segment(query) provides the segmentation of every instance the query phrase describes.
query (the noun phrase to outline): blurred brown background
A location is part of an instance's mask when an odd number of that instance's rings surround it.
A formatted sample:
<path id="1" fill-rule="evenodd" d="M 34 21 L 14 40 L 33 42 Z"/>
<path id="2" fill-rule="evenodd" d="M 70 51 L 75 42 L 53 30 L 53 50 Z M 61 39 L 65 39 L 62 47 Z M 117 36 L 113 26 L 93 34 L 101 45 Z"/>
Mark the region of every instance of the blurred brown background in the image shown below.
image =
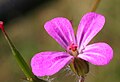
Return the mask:
<path id="1" fill-rule="evenodd" d="M 45 31 L 43 26 L 46 21 L 58 16 L 66 17 L 67 18 L 73 21 L 73 25 L 75 30 L 76 30 L 80 20 L 82 16 L 83 15 L 89 11 L 95 0 L 55 0 L 47 2 L 43 4 L 39 4 L 38 6 L 24 14 L 19 13 L 19 16 L 14 17 L 11 19 L 7 20 L 7 18 L 3 20 L 7 21 L 6 25 L 5 23 L 5 28 L 14 43 L 25 59 L 28 63 L 29 64 L 30 64 L 30 60 L 34 54 L 43 51 L 57 50 L 61 51 L 63 50 L 58 43 L 49 36 L 46 31 Z M 90 64 L 90 71 L 86 78 L 86 82 L 120 82 L 120 49 L 120 22 L 120 0 L 101 0 L 101 2 L 96 12 L 103 14 L 106 18 L 106 23 L 104 27 L 100 33 L 91 41 L 93 42 L 97 42 L 102 41 L 106 42 L 111 45 L 114 51 L 114 57 L 112 61 L 108 65 L 104 66 L 95 66 Z M 6 41 L 3 36 L 1 30 L 0 33 L 0 82 L 23 82 L 22 78 L 26 77 L 24 75 L 18 66 L 16 61 L 12 54 L 10 49 Z M 72 76 L 70 74 L 66 75 L 66 73 L 59 73 L 55 76 L 52 77 L 54 78 L 53 82 L 74 82 L 77 81 L 73 78 L 70 80 Z M 0 4 L 1 2 L 5 0 L 0 0 Z M 24 6 L 27 7 L 27 6 L 28 5 Z M 10 1 L 12 0 L 7 0 Z"/>

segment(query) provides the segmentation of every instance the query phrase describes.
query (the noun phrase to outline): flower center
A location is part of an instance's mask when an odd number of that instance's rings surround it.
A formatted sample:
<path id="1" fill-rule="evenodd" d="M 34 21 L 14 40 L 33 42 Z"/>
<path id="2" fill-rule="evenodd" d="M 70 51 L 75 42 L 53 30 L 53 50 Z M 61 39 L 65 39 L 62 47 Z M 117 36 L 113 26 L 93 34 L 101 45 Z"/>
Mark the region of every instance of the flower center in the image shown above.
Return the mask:
<path id="1" fill-rule="evenodd" d="M 76 51 L 77 49 L 77 44 L 76 46 L 73 42 L 69 47 L 69 50 Z"/>
<path id="2" fill-rule="evenodd" d="M 73 43 L 68 47 L 68 51 L 69 50 L 71 55 L 75 57 L 78 55 L 77 46 L 77 45 Z"/>

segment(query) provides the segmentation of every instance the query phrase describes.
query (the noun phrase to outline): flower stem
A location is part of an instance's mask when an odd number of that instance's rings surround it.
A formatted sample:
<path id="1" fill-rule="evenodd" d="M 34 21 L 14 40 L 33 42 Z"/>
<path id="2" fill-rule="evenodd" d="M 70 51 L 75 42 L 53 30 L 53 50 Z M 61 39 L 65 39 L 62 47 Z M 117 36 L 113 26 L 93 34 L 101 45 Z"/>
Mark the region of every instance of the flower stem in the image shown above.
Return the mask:
<path id="1" fill-rule="evenodd" d="M 101 0 L 95 0 L 95 1 L 90 11 L 91 12 L 95 12 Z"/>
<path id="2" fill-rule="evenodd" d="M 30 82 L 47 82 L 41 79 L 39 79 L 35 76 L 33 74 L 31 70 L 27 64 L 22 56 L 19 52 L 15 47 L 10 39 L 7 34 L 5 30 L 4 29 L 3 27 L 2 31 L 5 37 L 5 38 L 7 41 L 10 47 L 15 58 L 16 59 L 19 66 L 25 75 L 27 79 L 25 80 L 28 80 Z"/>
<path id="3" fill-rule="evenodd" d="M 84 76 L 81 76 L 79 82 L 84 82 L 85 78 Z"/>

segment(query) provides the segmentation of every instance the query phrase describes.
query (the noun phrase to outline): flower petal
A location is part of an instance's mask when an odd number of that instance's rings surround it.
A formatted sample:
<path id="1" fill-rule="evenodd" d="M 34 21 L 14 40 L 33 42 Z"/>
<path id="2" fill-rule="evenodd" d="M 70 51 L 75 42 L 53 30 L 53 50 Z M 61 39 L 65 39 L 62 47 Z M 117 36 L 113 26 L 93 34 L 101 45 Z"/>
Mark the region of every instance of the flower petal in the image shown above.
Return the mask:
<path id="1" fill-rule="evenodd" d="M 92 44 L 87 46 L 86 47 L 83 51 L 83 53 L 78 55 L 78 57 L 79 57 L 95 65 L 104 65 L 109 63 L 113 56 L 113 50 L 112 49 L 108 44 L 104 43 L 94 43 L 96 44 Z"/>
<path id="2" fill-rule="evenodd" d="M 80 49 L 80 50 L 88 44 L 91 40 L 102 28 L 105 22 L 105 20 L 104 16 L 101 15 L 93 12 L 91 12 L 86 14 L 82 17 L 82 18 L 78 27 L 77 33 L 76 37 L 77 35 L 77 44 L 79 45 Z"/>
<path id="3" fill-rule="evenodd" d="M 52 75 L 56 73 L 61 69 L 67 64 L 69 64 L 72 57 L 73 56 L 71 56 L 65 52 L 42 52 L 37 54 L 32 58 L 31 62 L 32 72 L 35 74 L 33 75 L 40 76 L 47 76 Z"/>
<path id="4" fill-rule="evenodd" d="M 73 42 L 75 42 L 74 32 L 71 24 L 69 20 L 65 18 L 61 17 L 56 17 L 58 18 L 55 18 L 45 23 L 45 26 L 44 24 L 45 29 L 51 37 L 55 39 L 63 48 L 67 49 L 68 46 Z"/>

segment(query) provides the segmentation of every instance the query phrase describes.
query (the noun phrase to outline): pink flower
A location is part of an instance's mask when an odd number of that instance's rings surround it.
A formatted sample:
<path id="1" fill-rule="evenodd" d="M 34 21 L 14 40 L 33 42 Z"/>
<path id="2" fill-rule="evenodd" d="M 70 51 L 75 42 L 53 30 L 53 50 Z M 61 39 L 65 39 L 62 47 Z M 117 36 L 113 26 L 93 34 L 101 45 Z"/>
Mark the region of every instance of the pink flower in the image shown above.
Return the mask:
<path id="1" fill-rule="evenodd" d="M 89 13 L 85 14 L 82 18 L 78 27 L 78 28 L 76 36 L 75 37 L 74 32 L 71 23 L 68 19 L 62 17 L 58 17 L 51 20 L 45 23 L 44 28 L 45 26 L 45 29 L 51 37 L 55 39 L 65 50 L 67 52 L 58 52 L 54 51 L 42 52 L 38 53 L 32 58 L 31 62 L 32 72 L 37 76 L 47 76 L 52 75 L 56 73 L 61 70 L 64 66 L 69 65 L 72 61 L 72 63 L 76 62 L 76 58 L 83 61 L 86 61 L 92 64 L 97 65 L 105 65 L 109 63 L 113 56 L 113 51 L 111 47 L 108 44 L 101 42 L 88 45 L 88 44 L 92 39 L 102 28 L 105 22 L 105 18 L 102 15 L 92 12 Z M 75 64 L 73 64 L 75 68 L 76 70 L 76 68 Z"/>

